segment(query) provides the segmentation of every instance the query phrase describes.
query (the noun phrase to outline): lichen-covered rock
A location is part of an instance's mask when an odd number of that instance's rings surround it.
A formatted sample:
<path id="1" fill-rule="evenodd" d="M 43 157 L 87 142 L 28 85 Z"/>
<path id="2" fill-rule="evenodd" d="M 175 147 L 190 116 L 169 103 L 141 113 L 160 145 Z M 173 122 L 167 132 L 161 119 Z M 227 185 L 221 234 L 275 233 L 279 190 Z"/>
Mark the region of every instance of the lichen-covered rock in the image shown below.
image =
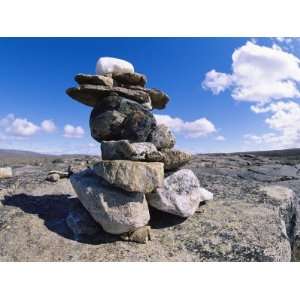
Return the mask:
<path id="1" fill-rule="evenodd" d="M 74 189 L 77 194 L 79 199 L 83 205 L 95 220 L 97 222 L 101 225 L 106 232 L 114 234 L 119 234 L 133 230 L 143 226 L 147 224 L 150 218 L 147 202 L 143 193 L 131 193 L 119 190 L 107 184 L 97 176 L 89 171 L 83 171 L 83 172 L 72 175 L 70 179 Z"/>
<path id="2" fill-rule="evenodd" d="M 187 169 L 182 169 L 165 178 L 164 181 L 164 186 L 158 188 L 153 192 L 147 195 L 147 199 L 149 204 L 157 209 L 176 215 L 183 217 L 188 217 L 193 215 L 197 209 L 199 205 L 199 203 L 206 200 L 202 198 L 199 181 L 192 171 Z"/>
<path id="3" fill-rule="evenodd" d="M 13 176 L 12 168 L 10 167 L 1 167 L 0 170 L 0 179 L 3 178 L 9 178 Z"/>
<path id="4" fill-rule="evenodd" d="M 110 94 L 115 93 L 123 97 L 125 97 L 143 105 L 146 109 L 152 109 L 150 96 L 144 91 L 130 89 L 123 87 L 112 87 L 100 85 L 87 84 L 83 84 L 78 87 L 73 87 L 66 90 L 66 93 L 72 98 L 86 105 L 94 107 L 99 103 L 101 103 L 103 98 L 110 95 Z"/>
<path id="5" fill-rule="evenodd" d="M 133 65 L 129 62 L 125 60 L 111 57 L 100 57 L 97 62 L 96 67 L 96 73 L 99 75 L 114 73 L 134 73 L 134 69 Z"/>
<path id="6" fill-rule="evenodd" d="M 189 153 L 178 150 L 172 149 L 165 149 L 160 152 L 162 154 L 163 158 L 164 166 L 165 170 L 174 170 L 187 163 L 192 159 L 192 155 Z"/>
<path id="7" fill-rule="evenodd" d="M 113 78 L 109 77 L 110 76 L 96 75 L 83 74 L 79 74 L 75 76 L 75 80 L 78 84 L 85 85 L 83 84 L 96 85 L 101 85 L 109 87 L 112 87 L 114 83 L 114 82 Z"/>
<path id="8" fill-rule="evenodd" d="M 157 148 L 158 150 L 168 148 L 168 149 L 173 148 L 176 142 L 176 139 L 174 135 L 171 131 L 166 125 L 160 124 L 159 124 L 151 133 L 148 139 L 148 142 L 150 142 L 154 144 Z"/>
<path id="9" fill-rule="evenodd" d="M 127 85 L 127 86 L 134 85 L 140 86 L 144 87 L 147 81 L 147 79 L 145 75 L 137 73 L 114 73 L 116 74 L 112 74 L 113 79 L 115 79 L 119 85 L 120 84 Z"/>
<path id="10" fill-rule="evenodd" d="M 90 124 L 91 134 L 94 139 L 100 142 L 110 140 L 121 140 L 126 139 L 132 142 L 145 142 L 148 138 L 149 134 L 156 128 L 156 121 L 152 113 L 139 104 L 135 102 L 117 95 L 112 95 L 102 99 L 101 104 L 97 105 L 92 111 L 90 117 Z"/>
<path id="11" fill-rule="evenodd" d="M 152 143 L 146 142 L 135 143 L 131 143 L 127 140 L 120 140 L 118 141 L 105 141 L 101 143 L 101 152 L 103 160 L 121 160 L 144 161 L 158 161 L 158 162 L 163 160 L 163 156 L 156 148 Z"/>
<path id="12" fill-rule="evenodd" d="M 125 160 L 105 160 L 107 161 L 102 161 L 94 165 L 94 172 L 99 176 L 111 184 L 115 186 L 130 192 L 139 192 L 148 193 L 152 191 L 158 187 L 163 186 L 164 175 L 163 164 L 159 162 L 137 162 Z"/>
<path id="13" fill-rule="evenodd" d="M 132 231 L 128 232 L 121 235 L 121 239 L 128 241 L 131 241 L 144 244 L 147 244 L 148 241 L 151 240 L 151 227 L 149 226 L 145 226 Z"/>

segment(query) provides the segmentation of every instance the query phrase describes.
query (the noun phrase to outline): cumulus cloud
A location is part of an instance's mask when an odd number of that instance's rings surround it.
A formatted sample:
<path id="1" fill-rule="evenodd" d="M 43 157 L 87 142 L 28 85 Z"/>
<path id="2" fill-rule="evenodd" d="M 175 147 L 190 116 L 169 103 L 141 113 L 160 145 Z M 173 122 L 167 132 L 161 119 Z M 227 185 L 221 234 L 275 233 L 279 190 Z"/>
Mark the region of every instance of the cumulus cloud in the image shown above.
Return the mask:
<path id="1" fill-rule="evenodd" d="M 192 138 L 196 138 L 209 135 L 210 134 L 216 132 L 216 128 L 215 128 L 214 124 L 205 118 L 201 118 L 190 122 L 186 121 L 184 121 L 180 118 L 172 117 L 168 115 L 157 115 L 156 113 L 155 117 L 158 123 L 159 124 L 163 124 L 167 126 L 173 131 L 180 134 L 184 135 L 185 137 Z"/>
<path id="2" fill-rule="evenodd" d="M 31 136 L 37 133 L 40 129 L 40 127 L 31 122 L 26 119 L 17 118 L 12 114 L 8 114 L 7 116 L 0 120 L 0 125 L 5 135 L 8 135 L 18 137 L 26 137 Z"/>
<path id="3" fill-rule="evenodd" d="M 266 133 L 261 135 L 249 134 L 244 136 L 246 143 L 254 143 L 260 145 L 264 145 L 268 148 L 279 148 L 296 147 L 300 147 L 300 105 L 292 101 L 285 102 L 279 101 L 280 102 L 272 103 L 264 107 L 256 106 L 252 106 L 251 108 L 253 112 L 258 113 L 268 113 L 271 115 L 265 119 L 265 123 L 267 124 L 270 129 L 274 130 L 274 132 Z"/>
<path id="4" fill-rule="evenodd" d="M 75 126 L 68 124 L 64 126 L 64 137 L 69 138 L 82 138 L 84 135 L 84 129 L 80 126 Z"/>
<path id="5" fill-rule="evenodd" d="M 9 114 L 0 120 L 0 133 L 3 139 L 20 138 L 24 138 L 32 136 L 36 134 L 41 131 L 47 132 L 48 133 L 53 132 L 56 128 L 54 122 L 50 120 L 43 120 L 40 126 L 32 122 L 25 118 L 18 118 L 13 114 Z"/>
<path id="6" fill-rule="evenodd" d="M 232 74 L 220 73 L 214 70 L 209 71 L 206 75 L 202 85 L 205 89 L 210 89 L 214 94 L 218 94 L 228 88 L 231 88 L 231 94 L 234 100 L 247 101 L 265 103 L 273 100 L 277 100 L 285 98 L 299 98 L 300 92 L 297 85 L 300 81 L 300 62 L 299 58 L 292 54 L 284 51 L 279 47 L 275 46 L 271 47 L 261 46 L 248 41 L 245 45 L 235 50 L 232 55 Z"/>
<path id="7" fill-rule="evenodd" d="M 41 124 L 41 126 L 42 130 L 43 130 L 48 133 L 51 133 L 55 131 L 56 130 L 56 126 L 54 122 L 51 120 L 44 120 Z"/>

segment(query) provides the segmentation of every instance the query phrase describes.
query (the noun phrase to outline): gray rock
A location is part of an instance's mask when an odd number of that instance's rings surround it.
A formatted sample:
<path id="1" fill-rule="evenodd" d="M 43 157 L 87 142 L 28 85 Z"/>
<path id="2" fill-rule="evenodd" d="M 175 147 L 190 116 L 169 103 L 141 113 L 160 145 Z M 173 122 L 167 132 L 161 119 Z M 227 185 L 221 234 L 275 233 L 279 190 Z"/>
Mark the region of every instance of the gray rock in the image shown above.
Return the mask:
<path id="1" fill-rule="evenodd" d="M 51 174 L 47 175 L 46 180 L 52 182 L 56 182 L 60 179 L 60 175 L 56 173 Z"/>
<path id="2" fill-rule="evenodd" d="M 105 160 L 107 161 L 102 161 L 94 165 L 94 172 L 99 176 L 111 184 L 115 186 L 130 192 L 139 192 L 148 193 L 152 191 L 158 187 L 163 186 L 164 175 L 163 164 L 159 162 L 137 162 L 125 160 Z"/>
<path id="3" fill-rule="evenodd" d="M 171 131 L 166 125 L 161 124 L 157 126 L 155 130 L 153 130 L 148 139 L 148 141 L 152 143 L 156 146 L 158 150 L 168 148 L 173 148 L 176 142 L 176 139 L 174 135 Z"/>
<path id="4" fill-rule="evenodd" d="M 0 179 L 3 178 L 9 178 L 13 176 L 12 169 L 11 167 L 1 167 L 0 170 Z"/>
<path id="5" fill-rule="evenodd" d="M 146 109 L 152 109 L 150 97 L 146 92 L 138 90 L 134 90 L 122 87 L 110 87 L 99 85 L 84 84 L 78 87 L 74 87 L 67 89 L 66 93 L 72 98 L 86 105 L 94 107 L 99 103 L 101 103 L 102 98 L 106 97 L 113 93 L 120 95 L 121 97 L 125 97 L 143 105 Z"/>
<path id="6" fill-rule="evenodd" d="M 129 193 L 112 187 L 106 184 L 97 176 L 90 172 L 85 171 L 83 172 L 72 175 L 70 179 L 74 189 L 77 194 L 79 199 L 83 205 L 95 220 L 97 222 L 101 225 L 106 232 L 114 234 L 119 234 L 133 230 L 143 226 L 147 224 L 150 218 L 147 202 L 143 193 Z"/>
<path id="7" fill-rule="evenodd" d="M 85 85 L 83 84 L 94 85 L 101 85 L 109 87 L 112 87 L 114 83 L 114 80 L 110 77 L 108 76 L 98 75 L 79 74 L 75 76 L 75 80 L 78 84 Z"/>
<path id="8" fill-rule="evenodd" d="M 136 86 L 129 86 L 127 87 L 133 90 L 138 90 L 146 92 L 150 96 L 151 100 L 152 108 L 155 109 L 164 109 L 169 101 L 169 96 L 165 93 L 157 89 L 149 89 L 144 87 Z"/>
<path id="9" fill-rule="evenodd" d="M 101 143 L 101 152 L 103 160 L 121 160 L 144 161 L 158 161 L 158 162 L 163 160 L 163 156 L 156 148 L 152 143 L 146 142 L 135 143 L 131 143 L 127 140 L 120 140 L 118 141 L 105 141 Z"/>
<path id="10" fill-rule="evenodd" d="M 57 174 L 58 174 L 60 179 L 64 178 L 68 178 L 69 176 L 69 172 L 67 172 L 56 170 L 50 170 L 52 171 L 48 172 L 48 175 Z"/>
<path id="11" fill-rule="evenodd" d="M 147 199 L 149 204 L 157 209 L 161 210 L 165 212 L 183 217 L 189 217 L 193 215 L 198 208 L 200 202 L 205 201 L 202 197 L 202 193 L 200 189 L 200 185 L 198 179 L 191 170 L 182 169 L 165 178 L 164 181 L 164 186 L 156 189 L 153 193 L 147 194 Z"/>
<path id="12" fill-rule="evenodd" d="M 92 111 L 90 117 L 90 128 L 92 137 L 99 142 L 110 140 L 121 140 L 126 139 L 132 142 L 145 142 L 148 138 L 149 134 L 156 128 L 156 121 L 152 113 L 136 102 L 130 100 L 117 95 L 113 95 L 102 99 L 101 104 L 97 105 Z"/>
<path id="13" fill-rule="evenodd" d="M 188 153 L 179 150 L 171 149 L 165 149 L 160 152 L 163 157 L 164 166 L 165 170 L 174 170 L 187 163 L 192 159 L 192 155 Z"/>
<path id="14" fill-rule="evenodd" d="M 144 87 L 147 81 L 147 79 L 145 75 L 137 73 L 116 73 L 112 74 L 112 76 L 117 82 L 118 84 L 131 85 L 135 85 Z"/>
<path id="15" fill-rule="evenodd" d="M 78 200 L 78 202 L 74 200 L 75 203 L 72 206 L 68 215 L 66 219 L 66 222 L 68 226 L 73 233 L 75 237 L 75 239 L 79 239 L 81 235 L 82 236 L 93 236 L 100 233 L 101 232 L 101 228 L 99 224 L 94 220 L 88 212 Z"/>

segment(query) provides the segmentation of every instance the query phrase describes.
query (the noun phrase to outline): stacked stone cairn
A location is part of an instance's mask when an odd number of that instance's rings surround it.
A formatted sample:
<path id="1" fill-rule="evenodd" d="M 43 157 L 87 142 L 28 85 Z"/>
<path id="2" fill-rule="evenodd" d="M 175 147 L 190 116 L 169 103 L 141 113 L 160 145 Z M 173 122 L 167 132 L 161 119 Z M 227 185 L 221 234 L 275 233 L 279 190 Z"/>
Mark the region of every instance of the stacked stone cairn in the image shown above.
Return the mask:
<path id="1" fill-rule="evenodd" d="M 150 237 L 150 229 L 147 225 L 150 219 L 148 205 L 165 212 L 186 218 L 194 214 L 201 202 L 212 199 L 212 194 L 200 186 L 197 178 L 191 170 L 186 169 L 176 170 L 191 159 L 191 155 L 173 148 L 175 144 L 175 137 L 167 126 L 158 124 L 151 110 L 165 108 L 169 100 L 168 95 L 157 89 L 150 89 L 145 87 L 147 81 L 146 76 L 135 72 L 133 66 L 129 62 L 114 58 L 103 57 L 98 60 L 96 68 L 96 75 L 79 74 L 74 77 L 79 86 L 67 89 L 67 94 L 74 99 L 93 108 L 91 112 L 89 124 L 92 138 L 101 143 L 102 160 L 94 164 L 93 168 L 72 175 L 70 179 L 74 189 L 80 201 L 93 218 L 108 233 L 121 235 L 124 239 L 146 242 Z"/>

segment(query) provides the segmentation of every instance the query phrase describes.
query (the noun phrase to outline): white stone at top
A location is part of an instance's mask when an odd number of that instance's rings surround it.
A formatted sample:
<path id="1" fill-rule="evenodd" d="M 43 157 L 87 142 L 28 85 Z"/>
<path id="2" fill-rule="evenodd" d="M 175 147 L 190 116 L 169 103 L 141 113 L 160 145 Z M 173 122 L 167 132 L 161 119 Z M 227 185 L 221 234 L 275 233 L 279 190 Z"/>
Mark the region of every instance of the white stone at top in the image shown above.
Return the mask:
<path id="1" fill-rule="evenodd" d="M 134 68 L 132 64 L 127 61 L 120 59 L 109 57 L 100 57 L 97 62 L 96 67 L 96 73 L 97 75 L 101 75 L 109 73 L 134 73 Z"/>

